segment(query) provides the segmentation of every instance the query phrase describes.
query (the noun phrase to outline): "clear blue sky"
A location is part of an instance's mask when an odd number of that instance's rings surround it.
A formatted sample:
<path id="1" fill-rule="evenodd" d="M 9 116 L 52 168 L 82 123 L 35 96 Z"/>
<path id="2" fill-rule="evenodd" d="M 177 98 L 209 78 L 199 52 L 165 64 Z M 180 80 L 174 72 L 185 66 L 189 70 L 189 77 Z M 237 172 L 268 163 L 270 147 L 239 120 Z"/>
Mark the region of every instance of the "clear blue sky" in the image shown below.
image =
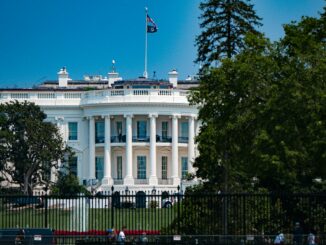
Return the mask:
<path id="1" fill-rule="evenodd" d="M 117 70 L 123 78 L 134 78 L 142 75 L 144 68 L 144 44 L 145 16 L 144 7 L 148 6 L 150 15 L 159 27 L 158 33 L 148 35 L 148 69 L 150 78 L 155 70 L 158 78 L 167 78 L 167 73 L 175 67 L 179 72 L 181 80 L 196 73 L 199 67 L 193 63 L 197 54 L 194 45 L 195 36 L 200 33 L 198 18 L 200 14 L 198 7 L 200 0 L 0 0 L 0 87 L 30 87 L 44 80 L 56 79 L 56 74 L 62 66 L 66 66 L 72 79 L 81 79 L 84 74 L 100 74 L 105 76 L 111 67 L 111 60 L 115 58 Z M 317 16 L 325 4 L 325 0 L 252 0 L 258 15 L 263 18 L 263 24 L 262 31 L 273 40 L 279 39 L 283 34 L 282 24 L 288 23 L 292 20 L 299 20 L 302 15 Z"/>

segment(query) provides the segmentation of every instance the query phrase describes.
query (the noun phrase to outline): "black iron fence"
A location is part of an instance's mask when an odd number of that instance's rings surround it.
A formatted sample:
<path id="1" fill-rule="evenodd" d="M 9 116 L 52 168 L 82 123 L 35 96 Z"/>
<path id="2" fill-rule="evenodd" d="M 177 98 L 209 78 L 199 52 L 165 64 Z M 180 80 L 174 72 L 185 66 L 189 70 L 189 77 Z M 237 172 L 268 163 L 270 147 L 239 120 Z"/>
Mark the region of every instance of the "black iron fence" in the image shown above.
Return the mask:
<path id="1" fill-rule="evenodd" d="M 144 232 L 148 235 L 162 236 L 167 236 L 172 239 L 172 235 L 180 235 L 194 239 L 203 239 L 202 235 L 220 241 L 224 239 L 240 241 L 247 241 L 251 239 L 271 242 L 272 238 L 279 232 L 284 233 L 290 241 L 296 221 L 300 223 L 304 237 L 312 231 L 320 240 L 319 244 L 324 244 L 323 237 L 326 232 L 326 194 L 215 194 L 185 195 L 177 193 L 166 195 L 153 195 L 138 194 L 122 195 L 116 192 L 112 195 L 82 196 L 61 197 L 57 196 L 0 196 L 0 229 L 15 228 L 52 228 L 59 237 L 70 237 L 85 236 L 106 236 L 106 232 L 109 228 L 119 230 L 122 226 L 126 226 L 128 236 L 138 237 Z"/>

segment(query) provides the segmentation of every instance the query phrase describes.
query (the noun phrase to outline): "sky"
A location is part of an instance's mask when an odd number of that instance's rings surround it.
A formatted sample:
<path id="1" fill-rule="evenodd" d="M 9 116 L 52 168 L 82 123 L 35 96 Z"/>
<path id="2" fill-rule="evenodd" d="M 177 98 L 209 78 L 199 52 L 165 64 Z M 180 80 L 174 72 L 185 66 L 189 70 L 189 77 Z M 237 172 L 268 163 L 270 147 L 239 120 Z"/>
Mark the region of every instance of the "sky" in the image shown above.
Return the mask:
<path id="1" fill-rule="evenodd" d="M 200 0 L 0 0 L 0 87 L 4 88 L 21 87 L 31 87 L 40 83 L 45 80 L 57 80 L 57 73 L 61 67 L 66 66 L 70 76 L 74 80 L 82 79 L 84 75 L 99 75 L 106 76 L 111 69 L 114 58 L 116 69 L 124 79 L 136 78 L 142 75 L 144 71 L 145 21 L 145 6 L 148 7 L 149 14 L 159 28 L 157 33 L 148 34 L 148 70 L 149 78 L 153 78 L 154 71 L 157 79 L 167 79 L 168 72 L 175 68 L 179 73 L 179 79 L 184 79 L 189 75 L 195 75 L 199 67 L 194 62 L 196 55 L 195 38 L 200 32 L 198 16 L 201 14 L 198 8 Z M 317 16 L 325 4 L 325 0 L 252 0 L 257 15 L 263 18 L 261 31 L 272 40 L 277 40 L 284 35 L 282 25 L 291 21 L 300 20 L 301 16 Z"/>

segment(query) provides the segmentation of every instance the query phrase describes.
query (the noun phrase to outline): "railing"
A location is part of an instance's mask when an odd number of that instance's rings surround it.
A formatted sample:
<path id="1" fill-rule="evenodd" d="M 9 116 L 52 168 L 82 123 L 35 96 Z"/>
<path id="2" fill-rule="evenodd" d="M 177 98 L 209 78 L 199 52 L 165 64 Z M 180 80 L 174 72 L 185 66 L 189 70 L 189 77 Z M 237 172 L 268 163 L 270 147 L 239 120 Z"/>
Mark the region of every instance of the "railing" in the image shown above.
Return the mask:
<path id="1" fill-rule="evenodd" d="M 114 178 L 116 179 L 113 179 L 115 185 L 123 185 L 123 179 L 121 178 L 122 179 L 118 178 L 120 179 Z"/>
<path id="2" fill-rule="evenodd" d="M 56 91 L 52 92 L 32 91 L 0 91 L 0 100 L 8 101 L 13 100 L 27 100 L 40 105 L 63 105 L 67 104 L 72 105 L 82 105 L 102 103 L 139 102 L 146 102 L 150 103 L 154 102 L 159 103 L 163 102 L 168 103 L 183 103 L 188 104 L 187 95 L 187 91 L 174 89 L 108 89 L 104 90 L 78 91 L 75 92 L 71 91 Z"/>
<path id="3" fill-rule="evenodd" d="M 125 143 L 126 141 L 126 135 L 121 135 L 117 136 L 111 136 L 111 143 Z"/>
<path id="4" fill-rule="evenodd" d="M 54 93 L 38 93 L 37 96 L 38 99 L 54 99 L 56 98 L 56 94 Z"/>
<path id="5" fill-rule="evenodd" d="M 157 135 L 156 137 L 156 141 L 159 142 L 167 142 L 171 143 L 172 141 L 172 137 L 170 136 L 161 136 Z"/>
<path id="6" fill-rule="evenodd" d="M 148 184 L 148 179 L 134 179 L 134 183 L 137 185 L 141 185 Z"/>
<path id="7" fill-rule="evenodd" d="M 173 183 L 173 179 L 171 178 L 167 178 L 165 179 L 162 178 L 158 179 L 158 184 L 161 185 L 172 185 Z"/>
<path id="8" fill-rule="evenodd" d="M 295 194 L 291 193 L 281 194 L 215 194 L 204 193 L 184 195 L 180 193 L 170 192 L 158 192 L 153 190 L 149 194 L 141 190 L 135 193 L 131 191 L 111 192 L 107 195 L 99 193 L 94 196 L 0 196 L 0 228 L 7 228 L 26 227 L 33 228 L 48 227 L 52 229 L 63 231 L 105 231 L 112 226 L 119 229 L 125 224 L 128 230 L 139 231 L 145 230 L 154 234 L 162 234 L 171 235 L 176 234 L 193 235 L 210 235 L 247 236 L 263 238 L 262 234 L 273 237 L 278 231 L 287 234 L 292 234 L 294 223 L 299 221 L 303 230 L 304 238 L 312 230 L 318 233 L 319 238 L 322 238 L 318 244 L 325 244 L 324 236 L 326 232 L 325 222 L 326 218 L 326 194 Z M 292 243 L 292 237 L 287 235 L 288 243 Z M 255 244 L 264 244 L 255 240 Z"/>
<path id="9" fill-rule="evenodd" d="M 111 136 L 111 143 L 125 143 L 126 141 L 126 135 L 123 135 L 119 136 Z M 163 137 L 158 135 L 156 135 L 156 142 L 167 143 L 171 143 L 172 141 L 172 137 L 170 136 Z M 144 137 L 134 136 L 132 138 L 132 142 L 150 142 L 150 137 L 148 136 Z M 178 142 L 181 143 L 188 143 L 188 137 L 178 137 Z M 103 137 L 96 137 L 95 139 L 95 143 L 103 143 L 105 142 L 105 138 Z"/>
<path id="10" fill-rule="evenodd" d="M 150 141 L 150 137 L 148 136 L 141 137 L 139 136 L 133 136 L 132 139 L 133 142 L 149 142 Z"/>
<path id="11" fill-rule="evenodd" d="M 99 137 L 95 137 L 95 143 L 104 143 L 105 141 L 105 137 L 103 136 L 97 136 Z"/>
<path id="12" fill-rule="evenodd" d="M 188 138 L 190 137 L 178 137 L 178 142 L 181 143 L 188 143 Z"/>

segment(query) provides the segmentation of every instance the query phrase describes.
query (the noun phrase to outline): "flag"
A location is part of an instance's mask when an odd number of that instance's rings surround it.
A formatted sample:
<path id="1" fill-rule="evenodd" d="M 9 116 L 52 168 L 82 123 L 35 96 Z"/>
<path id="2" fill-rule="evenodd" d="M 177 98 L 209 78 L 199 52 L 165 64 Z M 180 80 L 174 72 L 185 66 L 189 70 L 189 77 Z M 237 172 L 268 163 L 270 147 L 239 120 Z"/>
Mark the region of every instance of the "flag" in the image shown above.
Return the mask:
<path id="1" fill-rule="evenodd" d="M 157 27 L 155 26 L 148 25 L 147 28 L 147 32 L 149 33 L 153 33 L 157 32 Z"/>
<path id="2" fill-rule="evenodd" d="M 156 25 L 152 18 L 147 14 L 147 22 L 152 23 L 155 27 Z"/>
<path id="3" fill-rule="evenodd" d="M 157 32 L 158 29 L 153 19 L 147 14 L 147 24 L 148 22 L 147 27 L 147 33 L 153 33 Z"/>

